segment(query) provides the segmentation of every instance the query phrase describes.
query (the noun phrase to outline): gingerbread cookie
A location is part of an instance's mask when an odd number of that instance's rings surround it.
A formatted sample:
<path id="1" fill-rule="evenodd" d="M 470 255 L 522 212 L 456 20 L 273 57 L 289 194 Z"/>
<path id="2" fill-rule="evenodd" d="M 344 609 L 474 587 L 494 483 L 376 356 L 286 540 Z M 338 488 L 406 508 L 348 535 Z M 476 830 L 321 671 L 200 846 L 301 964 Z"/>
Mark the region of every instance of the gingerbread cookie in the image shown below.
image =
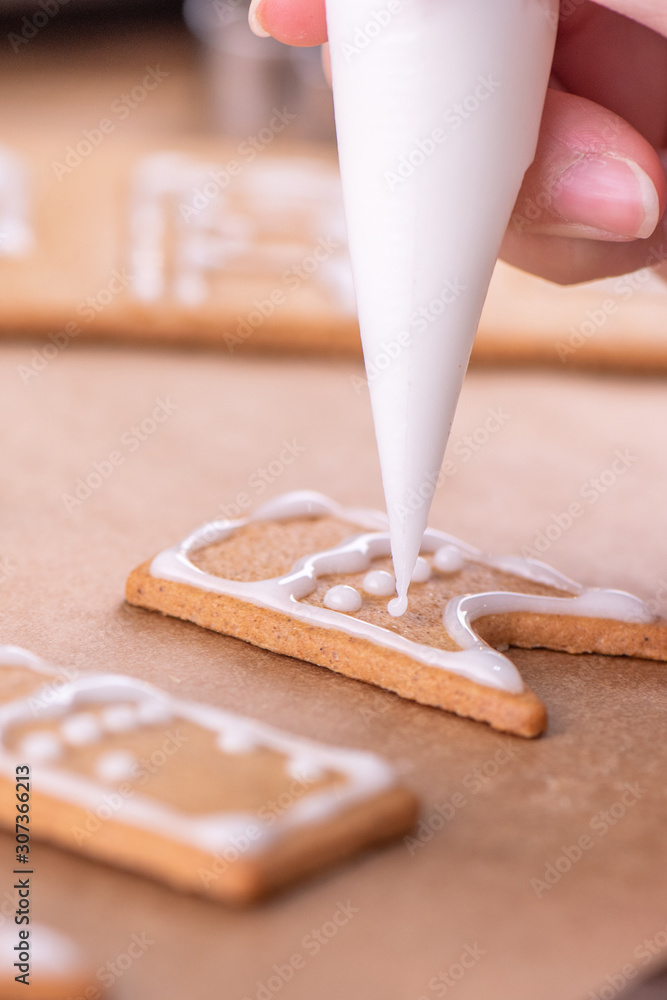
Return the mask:
<path id="1" fill-rule="evenodd" d="M 0 329 L 47 335 L 50 341 L 27 360 L 18 373 L 28 385 L 44 360 L 49 361 L 74 341 L 103 338 L 208 344 L 226 353 L 271 349 L 346 353 L 359 351 L 356 311 L 337 164 L 329 149 L 294 147 L 237 145 L 205 140 L 180 140 L 168 149 L 138 141 L 117 146 L 70 169 L 64 158 L 56 159 L 33 147 L 0 148 L 0 291 L 6 304 Z"/>
<path id="2" fill-rule="evenodd" d="M 397 619 L 389 615 L 385 605 L 395 591 L 386 521 L 381 513 L 346 509 L 319 494 L 304 491 L 285 495 L 263 506 L 247 519 L 212 522 L 131 572 L 125 593 L 130 603 L 185 619 L 281 653 L 304 659 L 395 692 L 404 697 L 489 723 L 496 728 L 532 738 L 546 727 L 546 710 L 536 695 L 525 686 L 514 664 L 498 650 L 509 646 L 542 647 L 574 653 L 595 652 L 667 660 L 667 622 L 654 620 L 646 604 L 621 591 L 585 589 L 537 560 L 488 555 L 440 531 L 428 529 L 413 578 L 408 613 Z"/>
<path id="3" fill-rule="evenodd" d="M 15 785 L 19 767 L 30 784 L 30 834 L 100 860 L 158 878 L 178 888 L 230 902 L 248 902 L 362 849 L 400 836 L 409 830 L 416 817 L 416 799 L 399 785 L 390 766 L 373 754 L 326 746 L 213 707 L 179 700 L 146 683 L 125 676 L 88 674 L 65 680 L 55 670 L 14 648 L 0 648 L 0 822 L 13 831 L 16 819 Z"/>
<path id="4" fill-rule="evenodd" d="M 46 342 L 27 351 L 17 373 L 26 384 L 73 342 L 86 339 L 139 340 L 145 342 L 203 344 L 231 353 L 259 350 L 361 354 L 337 163 L 329 148 L 295 144 L 288 113 L 275 108 L 261 134 L 235 144 L 224 140 L 167 136 L 147 142 L 134 139 L 107 145 L 99 156 L 88 139 L 64 146 L 61 134 L 26 133 L 0 145 L 0 334 L 45 335 Z M 472 354 L 473 362 L 539 361 L 557 365 L 666 370 L 667 356 L 664 323 L 667 283 L 660 279 L 665 253 L 647 252 L 645 267 L 634 274 L 564 289 L 499 263 L 492 281 Z M 442 311 L 452 291 L 446 286 L 431 302 L 424 303 L 420 324 Z M 360 376 L 354 384 L 358 392 L 366 382 Z"/>

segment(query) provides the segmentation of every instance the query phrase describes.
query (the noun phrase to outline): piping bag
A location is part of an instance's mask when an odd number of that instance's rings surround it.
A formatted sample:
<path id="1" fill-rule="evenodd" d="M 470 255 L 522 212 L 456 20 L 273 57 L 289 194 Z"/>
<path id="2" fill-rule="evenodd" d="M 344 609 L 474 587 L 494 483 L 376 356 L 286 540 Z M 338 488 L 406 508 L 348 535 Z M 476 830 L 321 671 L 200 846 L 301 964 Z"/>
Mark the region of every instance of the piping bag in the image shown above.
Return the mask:
<path id="1" fill-rule="evenodd" d="M 558 23 L 558 0 L 327 0 L 327 18 L 340 168 L 362 342 L 387 509 L 398 596 L 388 604 L 393 615 L 405 613 L 409 583 L 416 564 L 469 356 L 494 266 L 526 170 L 534 158 Z"/>

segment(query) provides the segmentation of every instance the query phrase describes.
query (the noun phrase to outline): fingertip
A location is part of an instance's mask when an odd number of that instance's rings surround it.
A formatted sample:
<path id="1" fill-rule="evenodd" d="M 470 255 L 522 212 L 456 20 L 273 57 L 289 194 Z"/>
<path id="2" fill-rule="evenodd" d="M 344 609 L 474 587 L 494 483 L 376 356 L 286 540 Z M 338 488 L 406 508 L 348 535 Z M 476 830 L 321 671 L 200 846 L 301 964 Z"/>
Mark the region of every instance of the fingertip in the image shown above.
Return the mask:
<path id="1" fill-rule="evenodd" d="M 313 46 L 323 44 L 327 38 L 325 4 L 324 0 L 252 0 L 249 12 L 249 21 L 253 31 L 263 37 L 271 36 L 284 43 L 297 46 Z"/>
<path id="2" fill-rule="evenodd" d="M 664 212 L 667 199 L 667 180 L 657 152 L 633 127 L 613 113 L 595 103 L 568 93 L 549 91 L 546 103 L 535 160 L 526 174 L 513 216 L 513 227 L 517 232 L 549 234 L 576 238 L 610 240 L 646 239 L 652 234 Z"/>

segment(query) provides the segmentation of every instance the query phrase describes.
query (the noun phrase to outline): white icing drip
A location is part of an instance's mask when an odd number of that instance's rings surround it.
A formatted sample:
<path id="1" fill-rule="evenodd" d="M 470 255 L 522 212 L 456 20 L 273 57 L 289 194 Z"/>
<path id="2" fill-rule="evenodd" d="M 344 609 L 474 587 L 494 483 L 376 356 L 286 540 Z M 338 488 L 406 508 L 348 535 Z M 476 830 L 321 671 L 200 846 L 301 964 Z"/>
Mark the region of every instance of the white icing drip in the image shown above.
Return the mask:
<path id="1" fill-rule="evenodd" d="M 337 585 L 328 589 L 324 596 L 323 601 L 325 607 L 335 611 L 349 613 L 353 613 L 360 610 L 362 603 L 362 598 L 358 591 L 353 587 L 346 585 Z"/>
<path id="2" fill-rule="evenodd" d="M 130 731 L 137 728 L 139 720 L 137 710 L 129 705 L 115 705 L 103 710 L 99 715 L 99 719 L 104 729 L 113 733 L 120 733 Z"/>
<path id="3" fill-rule="evenodd" d="M 328 292 L 343 311 L 354 313 L 355 303 L 346 242 L 339 177 L 334 165 L 311 157 L 274 158 L 243 164 L 241 172 L 225 177 L 225 166 L 200 160 L 186 154 L 163 152 L 146 157 L 135 170 L 130 212 L 132 287 L 135 297 L 148 302 L 171 296 L 189 309 L 204 305 L 211 297 L 211 285 L 221 277 L 273 278 L 272 287 L 295 265 L 303 270 L 292 273 L 292 281 L 311 282 Z M 288 296 L 293 285 L 284 283 L 283 295 Z"/>
<path id="4" fill-rule="evenodd" d="M 127 781 L 135 775 L 139 762 L 134 754 L 126 750 L 113 750 L 102 754 L 95 763 L 95 772 L 102 781 L 112 783 Z"/>
<path id="5" fill-rule="evenodd" d="M 433 559 L 434 566 L 442 573 L 454 573 L 460 571 L 465 564 L 465 560 L 459 548 L 454 545 L 443 545 L 435 553 Z"/>
<path id="6" fill-rule="evenodd" d="M 294 619 L 327 628 L 332 628 L 404 654 L 427 666 L 447 670 L 484 685 L 517 693 L 523 690 L 523 683 L 512 661 L 486 645 L 465 628 L 458 628 L 454 640 L 463 647 L 460 651 L 452 652 L 414 642 L 390 630 L 330 609 L 298 603 L 315 589 L 317 578 L 328 574 L 359 573 L 369 569 L 373 559 L 390 555 L 389 534 L 385 531 L 357 534 L 333 549 L 302 558 L 284 577 L 252 582 L 231 581 L 205 572 L 194 565 L 189 556 L 197 549 L 228 536 L 251 521 L 327 514 L 361 527 L 373 520 L 375 526 L 383 521 L 382 514 L 345 509 L 320 494 L 295 493 L 276 499 L 249 518 L 233 521 L 217 521 L 196 530 L 179 545 L 166 549 L 152 560 L 150 572 L 154 577 L 188 584 L 206 591 L 238 597 L 259 606 L 281 611 Z M 476 562 L 595 601 L 595 617 L 650 621 L 654 619 L 647 607 L 629 594 L 627 604 L 618 598 L 619 591 L 586 591 L 578 584 L 540 561 L 512 556 L 491 556 L 441 531 L 427 528 L 422 541 L 422 552 L 432 554 L 447 546 L 454 547 L 465 561 Z M 572 613 L 565 596 L 549 598 L 549 614 Z M 531 609 L 531 595 L 512 594 L 510 598 L 511 610 Z M 466 599 L 464 595 L 453 599 L 444 610 L 456 626 L 458 604 Z M 592 606 L 579 601 L 577 608 Z"/>
<path id="7" fill-rule="evenodd" d="M 72 746 L 84 746 L 97 742 L 102 736 L 102 728 L 94 713 L 82 712 L 66 718 L 61 725 L 61 733 L 64 740 Z"/>
<path id="8" fill-rule="evenodd" d="M 390 596 L 395 593 L 396 589 L 395 579 L 392 573 L 381 570 L 371 570 L 365 576 L 362 583 L 363 590 L 367 593 L 376 596 Z"/>
<path id="9" fill-rule="evenodd" d="M 411 581 L 417 583 L 422 583 L 428 581 L 431 576 L 431 567 L 428 561 L 421 556 L 418 556 L 417 560 L 411 576 Z"/>
<path id="10" fill-rule="evenodd" d="M 59 687 L 49 711 L 63 725 L 101 705 L 136 704 L 138 711 L 148 715 L 148 705 L 167 712 L 174 721 L 187 720 L 212 732 L 216 741 L 225 735 L 230 744 L 265 747 L 287 758 L 286 766 L 316 768 L 342 775 L 342 780 L 335 785 L 300 798 L 276 818 L 266 821 L 258 814 L 227 812 L 193 815 L 166 805 L 135 789 L 131 796 L 123 797 L 113 817 L 132 827 L 169 835 L 174 840 L 216 853 L 235 846 L 251 825 L 260 831 L 259 838 L 250 842 L 248 853 L 259 853 L 294 829 L 305 824 L 322 822 L 357 802 L 378 794 L 395 784 L 394 771 L 374 754 L 331 747 L 285 733 L 259 722 L 210 706 L 178 700 L 144 682 L 120 675 L 87 675 Z M 32 768 L 33 786 L 45 794 L 88 810 L 108 809 L 108 785 L 48 762 Z M 5 734 L 14 727 L 32 719 L 29 697 L 0 705 L 0 772 L 13 778 L 16 765 L 24 762 L 7 749 Z M 175 760 L 174 767 L 182 769 L 182 764 Z"/>
<path id="11" fill-rule="evenodd" d="M 25 735 L 21 742 L 19 748 L 19 752 L 28 764 L 35 762 L 50 761 L 60 758 L 63 751 L 63 744 L 56 734 L 48 731 L 36 731 Z"/>
<path id="12" fill-rule="evenodd" d="M 31 921 L 28 928 L 30 935 L 31 972 L 38 975 L 43 980 L 49 977 L 64 977 L 84 971 L 84 960 L 82 952 L 72 939 L 51 927 Z M 13 963 L 17 961 L 15 947 L 18 942 L 18 928 L 13 921 L 7 926 L 0 928 L 0 971 L 4 976 L 9 974 L 13 977 L 17 972 Z M 36 987 L 39 991 L 39 981 Z"/>
<path id="13" fill-rule="evenodd" d="M 406 612 L 408 605 L 408 601 L 407 594 L 404 594 L 393 599 L 387 606 L 387 610 L 392 617 L 401 617 Z"/>
<path id="14" fill-rule="evenodd" d="M 14 153 L 0 146 L 0 257 L 23 257 L 32 249 L 34 241 L 33 233 L 29 221 L 29 212 L 28 177 L 25 163 Z"/>

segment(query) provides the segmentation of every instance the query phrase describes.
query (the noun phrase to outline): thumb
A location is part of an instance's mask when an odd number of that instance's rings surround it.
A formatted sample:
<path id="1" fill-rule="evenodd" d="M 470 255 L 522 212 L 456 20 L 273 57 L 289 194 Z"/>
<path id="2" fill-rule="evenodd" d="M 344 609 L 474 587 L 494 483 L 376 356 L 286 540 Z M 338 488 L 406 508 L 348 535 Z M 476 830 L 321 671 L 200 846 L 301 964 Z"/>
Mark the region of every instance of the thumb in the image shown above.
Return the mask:
<path id="1" fill-rule="evenodd" d="M 535 160 L 526 173 L 503 247 L 503 257 L 511 263 L 556 281 L 582 281 L 643 266 L 647 248 L 646 240 L 654 234 L 667 203 L 667 181 L 657 152 L 634 128 L 616 114 L 586 99 L 555 90 L 548 91 Z M 582 244 L 573 252 L 572 242 Z"/>

